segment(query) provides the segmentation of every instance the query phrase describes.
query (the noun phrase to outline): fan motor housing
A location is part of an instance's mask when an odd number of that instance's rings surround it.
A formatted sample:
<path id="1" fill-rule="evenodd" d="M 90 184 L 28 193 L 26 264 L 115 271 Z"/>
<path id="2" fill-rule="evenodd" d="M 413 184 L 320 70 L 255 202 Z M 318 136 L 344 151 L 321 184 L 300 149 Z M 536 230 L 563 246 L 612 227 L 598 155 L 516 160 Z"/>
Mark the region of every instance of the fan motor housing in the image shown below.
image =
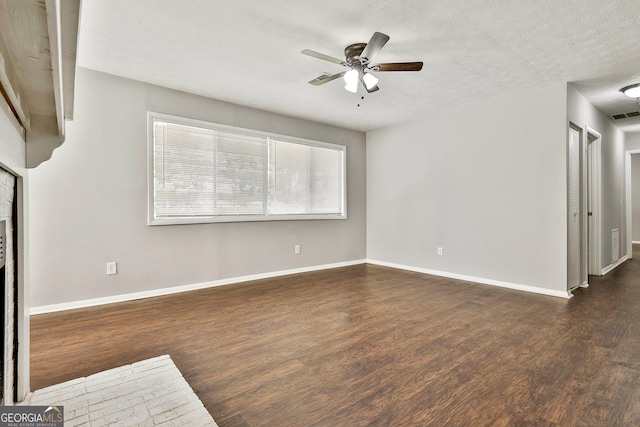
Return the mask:
<path id="1" fill-rule="evenodd" d="M 345 56 L 347 64 L 353 64 L 359 62 L 361 54 L 365 47 L 366 47 L 367 43 L 355 43 L 350 45 L 345 48 Z"/>

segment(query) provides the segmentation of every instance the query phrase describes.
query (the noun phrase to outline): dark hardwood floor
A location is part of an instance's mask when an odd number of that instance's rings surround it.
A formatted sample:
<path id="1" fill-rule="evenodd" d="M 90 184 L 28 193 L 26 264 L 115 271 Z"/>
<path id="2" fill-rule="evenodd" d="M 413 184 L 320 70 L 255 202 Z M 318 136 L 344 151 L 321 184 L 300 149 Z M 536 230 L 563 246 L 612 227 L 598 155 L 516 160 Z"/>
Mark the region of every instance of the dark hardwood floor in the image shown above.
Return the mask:
<path id="1" fill-rule="evenodd" d="M 566 425 L 587 426 L 640 425 L 640 249 L 635 257 L 604 277 L 592 278 L 590 288 L 577 290 L 573 299 L 567 300 L 368 265 L 328 270 L 93 308 L 33 316 L 31 324 L 31 356 L 32 390 L 158 355 L 168 353 L 220 426 L 484 426 Z"/>

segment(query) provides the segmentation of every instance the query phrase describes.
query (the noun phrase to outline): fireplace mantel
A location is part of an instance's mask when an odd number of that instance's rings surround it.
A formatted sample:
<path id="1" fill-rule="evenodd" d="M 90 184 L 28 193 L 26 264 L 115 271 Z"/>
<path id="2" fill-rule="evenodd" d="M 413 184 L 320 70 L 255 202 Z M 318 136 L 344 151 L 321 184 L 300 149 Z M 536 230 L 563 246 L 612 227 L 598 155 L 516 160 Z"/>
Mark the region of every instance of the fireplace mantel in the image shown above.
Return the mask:
<path id="1" fill-rule="evenodd" d="M 44 5 L 39 0 L 10 0 L 0 3 L 0 92 L 10 106 L 12 112 L 23 131 L 24 136 L 27 168 L 34 168 L 43 162 L 50 159 L 54 150 L 65 141 L 65 120 L 71 120 L 73 116 L 73 103 L 78 25 L 80 0 L 45 0 Z"/>

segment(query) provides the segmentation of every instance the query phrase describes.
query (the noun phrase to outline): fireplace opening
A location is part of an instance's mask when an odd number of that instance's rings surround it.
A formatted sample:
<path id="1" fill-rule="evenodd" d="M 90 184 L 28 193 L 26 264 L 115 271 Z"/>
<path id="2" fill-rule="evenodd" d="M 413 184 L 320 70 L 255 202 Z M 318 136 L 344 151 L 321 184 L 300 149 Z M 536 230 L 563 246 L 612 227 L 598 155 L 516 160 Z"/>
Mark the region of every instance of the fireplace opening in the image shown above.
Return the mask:
<path id="1" fill-rule="evenodd" d="M 6 339 L 5 335 L 6 323 L 6 299 L 6 275 L 5 271 L 6 257 L 6 221 L 0 221 L 0 287 L 2 298 L 0 298 L 0 313 L 2 313 L 2 333 L 1 331 L 2 339 L 2 357 L 0 360 L 0 403 L 4 404 L 4 396 L 5 354 L 6 344 L 5 346 Z"/>
<path id="2" fill-rule="evenodd" d="M 18 400 L 18 352 L 19 338 L 18 329 L 19 321 L 18 280 L 16 251 L 18 247 L 17 223 L 18 211 L 15 203 L 17 178 L 12 174 L 4 169 L 0 168 L 0 289 L 2 293 L 0 297 L 2 340 L 0 363 L 0 405 L 10 405 Z"/>

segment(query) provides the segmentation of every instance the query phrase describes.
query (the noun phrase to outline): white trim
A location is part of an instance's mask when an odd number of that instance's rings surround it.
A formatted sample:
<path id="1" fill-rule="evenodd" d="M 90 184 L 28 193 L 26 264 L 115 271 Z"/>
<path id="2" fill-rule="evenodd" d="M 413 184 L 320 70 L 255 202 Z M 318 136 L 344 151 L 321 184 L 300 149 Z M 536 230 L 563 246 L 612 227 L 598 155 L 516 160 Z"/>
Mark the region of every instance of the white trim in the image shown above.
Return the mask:
<path id="1" fill-rule="evenodd" d="M 17 295 L 14 295 L 13 282 L 7 282 L 8 268 L 4 269 L 4 294 L 1 296 L 4 300 L 5 311 L 2 315 L 5 329 L 2 355 L 3 359 L 3 365 L 2 379 L 4 377 L 2 395 L 4 399 L 0 401 L 3 406 L 11 406 L 14 402 L 14 388 L 17 387 L 16 380 L 14 376 L 14 365 L 17 361 L 12 357 L 14 348 L 14 339 L 17 332 L 17 326 L 14 322 L 15 314 L 9 310 L 14 304 L 17 299 Z M 7 228 L 7 221 L 0 221 L 0 234 L 4 234 L 5 238 L 5 242 L 13 237 Z M 16 259 L 16 249 L 13 250 L 14 259 Z M 14 262 L 14 268 L 18 263 Z M 14 274 L 18 273 L 14 269 Z M 6 244 L 7 249 L 9 244 Z"/>
<path id="2" fill-rule="evenodd" d="M 208 288 L 250 281 L 308 272 L 362 264 L 368 262 L 364 259 L 356 260 L 322 265 L 264 273 L 211 281 L 193 284 L 118 295 L 49 305 L 36 307 L 31 307 L 30 312 L 31 315 L 41 314 L 97 306 L 166 295 Z"/>
<path id="3" fill-rule="evenodd" d="M 477 277 L 442 271 L 404 265 L 375 260 L 368 259 L 366 263 L 389 267 L 416 272 L 472 282 L 522 291 L 569 299 L 573 296 L 570 291 L 565 291 L 555 290 L 526 285 L 507 282 Z"/>
<path id="4" fill-rule="evenodd" d="M 524 285 L 517 283 L 504 282 L 499 280 L 487 279 L 482 277 L 468 276 L 462 274 L 452 273 L 447 271 L 433 270 L 426 268 L 417 267 L 389 262 L 368 259 L 366 263 L 377 265 L 381 265 L 385 267 L 390 267 L 402 270 L 414 271 L 418 273 L 428 274 L 471 282 L 511 289 L 562 298 L 570 298 L 574 296 L 568 291 L 559 291 L 552 289 L 540 288 L 536 286 Z"/>
<path id="5" fill-rule="evenodd" d="M 148 298 L 239 283 L 282 276 L 363 264 L 371 264 L 455 279 L 522 291 L 568 299 L 573 297 L 572 292 L 559 291 L 532 286 L 446 272 L 369 259 L 356 260 L 329 264 L 250 275 L 193 284 L 111 296 L 35 307 L 31 307 L 29 315 L 35 315 L 97 306 Z M 618 262 L 612 269 L 624 261 L 626 257 Z"/>
<path id="6" fill-rule="evenodd" d="M 589 231 L 588 218 L 585 214 L 585 231 L 589 237 L 586 242 L 587 248 L 585 248 L 589 258 L 587 261 L 588 270 L 589 274 L 597 274 L 600 270 L 602 261 L 601 258 L 601 243 L 602 239 L 601 222 L 602 213 L 601 166 L 601 150 L 602 136 L 599 132 L 587 125 L 586 124 L 584 138 L 585 148 L 589 153 L 588 157 L 589 161 L 585 169 L 589 168 L 590 182 L 586 178 L 584 187 L 589 188 L 590 194 L 587 194 L 586 188 L 583 191 L 585 202 L 590 199 L 592 215 L 591 222 L 593 227 Z M 589 143 L 589 136 L 594 138 L 593 142 Z"/>
<path id="7" fill-rule="evenodd" d="M 574 289 L 578 288 L 580 283 L 588 278 L 588 269 L 584 270 L 586 251 L 584 236 L 586 235 L 584 227 L 586 223 L 586 214 L 584 206 L 585 197 L 581 189 L 584 188 L 584 166 L 582 163 L 585 157 L 582 151 L 585 147 L 584 142 L 584 137 L 585 133 L 583 128 L 574 123 L 569 120 L 567 135 L 567 167 L 566 171 L 567 199 L 566 222 L 567 220 L 567 290 L 569 293 Z M 572 164 L 572 131 L 577 132 L 578 136 L 576 141 L 578 154 L 577 164 Z M 571 182 L 575 177 L 578 185 L 577 192 L 577 199 L 578 206 L 572 208 Z M 575 261 L 577 261 L 577 271 L 574 271 Z M 575 228 L 575 221 L 578 220 L 577 231 Z M 574 168 L 575 165 L 575 176 L 571 173 Z M 573 241 L 577 238 L 577 242 Z"/>
<path id="8" fill-rule="evenodd" d="M 18 264 L 15 270 L 18 278 L 18 320 L 17 331 L 19 341 L 17 359 L 18 366 L 17 387 L 17 400 L 21 402 L 30 391 L 30 324 L 29 311 L 30 303 L 29 280 L 29 270 L 30 262 L 29 258 L 28 233 L 27 214 L 29 210 L 28 203 L 28 182 L 22 174 L 15 174 L 16 180 L 15 197 L 14 201 L 17 205 L 17 240 L 16 259 Z"/>
<path id="9" fill-rule="evenodd" d="M 608 266 L 602 269 L 601 274 L 601 275 L 605 275 L 613 270 L 629 259 L 630 258 L 626 255 L 625 255 L 616 262 L 611 264 Z"/>
<path id="10" fill-rule="evenodd" d="M 63 90 L 62 65 L 62 50 L 61 9 L 60 0 L 45 0 L 45 7 L 46 10 L 50 52 L 52 71 L 54 95 L 54 99 L 56 107 L 56 115 L 58 130 L 58 134 L 62 136 L 65 132 L 64 94 Z"/>
<path id="11" fill-rule="evenodd" d="M 640 241 L 632 241 L 632 244 L 640 244 Z"/>
<path id="12" fill-rule="evenodd" d="M 193 224 L 224 223 L 241 222 L 287 221 L 300 220 L 343 220 L 347 219 L 346 212 L 344 215 L 340 214 L 299 214 L 257 215 L 235 216 L 199 217 L 164 219 L 151 219 L 147 222 L 149 226 L 184 225 Z"/>

